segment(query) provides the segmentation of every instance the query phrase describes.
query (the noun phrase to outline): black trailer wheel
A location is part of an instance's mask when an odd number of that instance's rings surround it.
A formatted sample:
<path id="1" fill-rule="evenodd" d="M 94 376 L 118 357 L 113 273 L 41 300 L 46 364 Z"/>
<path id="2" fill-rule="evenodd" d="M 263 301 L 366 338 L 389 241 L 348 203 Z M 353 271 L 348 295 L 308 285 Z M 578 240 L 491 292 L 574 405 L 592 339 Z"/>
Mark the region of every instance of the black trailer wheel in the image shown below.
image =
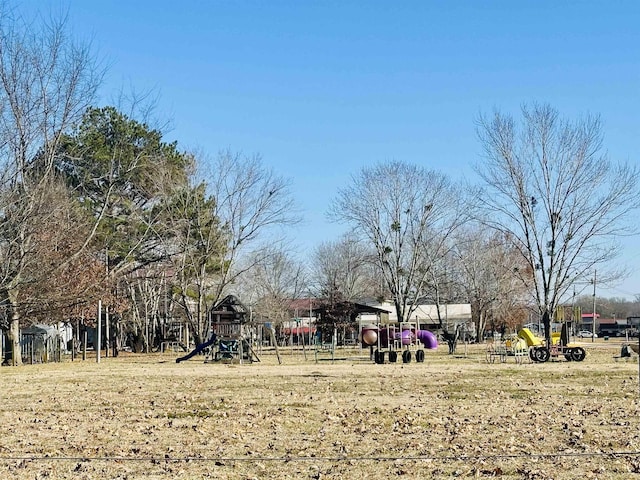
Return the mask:
<path id="1" fill-rule="evenodd" d="M 389 362 L 392 363 L 396 363 L 398 354 L 397 351 L 389 351 Z"/>
<path id="2" fill-rule="evenodd" d="M 404 350 L 402 354 L 402 359 L 403 363 L 410 363 L 411 361 L 412 356 L 411 351 L 407 350 Z"/>
<path id="3" fill-rule="evenodd" d="M 425 356 L 424 350 L 417 350 L 415 355 L 416 359 L 416 362 L 420 363 L 424 362 Z"/>
<path id="4" fill-rule="evenodd" d="M 534 362 L 538 362 L 537 356 L 536 355 L 536 351 L 538 347 L 532 347 L 531 349 L 530 347 L 529 353 L 530 359 Z"/>
<path id="5" fill-rule="evenodd" d="M 572 355 L 572 360 L 578 362 L 583 361 L 586 357 L 586 351 L 581 347 L 576 347 L 572 349 L 571 357 Z"/>
<path id="6" fill-rule="evenodd" d="M 384 357 L 379 350 L 375 350 L 374 355 L 374 362 L 377 364 L 382 364 L 384 361 Z"/>
<path id="7" fill-rule="evenodd" d="M 567 361 L 572 361 L 573 359 L 572 357 L 573 353 L 573 349 L 571 348 L 565 350 L 564 356 Z"/>
<path id="8" fill-rule="evenodd" d="M 543 363 L 549 360 L 550 356 L 550 351 L 545 347 L 537 347 L 534 351 L 535 356 L 537 361 L 541 363 Z"/>

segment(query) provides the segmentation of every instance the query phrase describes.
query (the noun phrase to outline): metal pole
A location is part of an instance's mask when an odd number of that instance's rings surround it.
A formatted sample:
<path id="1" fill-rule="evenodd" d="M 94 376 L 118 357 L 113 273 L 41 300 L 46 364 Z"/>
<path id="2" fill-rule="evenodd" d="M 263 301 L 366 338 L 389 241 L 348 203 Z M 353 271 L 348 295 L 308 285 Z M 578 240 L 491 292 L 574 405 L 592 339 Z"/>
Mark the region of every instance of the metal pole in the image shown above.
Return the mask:
<path id="1" fill-rule="evenodd" d="M 82 323 L 84 327 L 83 338 L 83 340 L 82 345 L 83 343 L 82 360 L 85 361 L 86 359 L 87 349 L 88 337 L 88 333 L 85 322 L 84 321 L 84 316 L 82 316 Z"/>
<path id="2" fill-rule="evenodd" d="M 572 305 L 571 318 L 571 330 L 575 330 L 577 329 L 578 321 L 576 314 L 575 301 L 575 297 L 576 293 L 575 289 L 575 285 L 574 284 L 573 289 Z M 568 328 L 567 331 L 567 342 L 570 343 L 571 341 L 571 333 Z"/>
<path id="3" fill-rule="evenodd" d="M 308 339 L 308 343 L 311 347 L 312 341 L 311 342 L 312 323 L 312 299 L 310 295 L 309 302 L 309 326 Z"/>
<path id="4" fill-rule="evenodd" d="M 101 317 L 102 305 L 101 300 L 98 301 L 97 320 L 97 330 L 96 334 L 97 338 L 96 345 L 93 346 L 96 352 L 96 362 L 100 364 L 101 344 Z"/>
<path id="5" fill-rule="evenodd" d="M 109 355 L 110 340 L 109 323 L 109 311 L 108 306 L 109 305 L 105 306 L 105 357 L 106 359 Z"/>
<path id="6" fill-rule="evenodd" d="M 592 344 L 595 340 L 595 336 L 596 332 L 595 326 L 596 318 L 596 272 L 594 269 L 593 290 L 593 307 L 592 328 Z"/>

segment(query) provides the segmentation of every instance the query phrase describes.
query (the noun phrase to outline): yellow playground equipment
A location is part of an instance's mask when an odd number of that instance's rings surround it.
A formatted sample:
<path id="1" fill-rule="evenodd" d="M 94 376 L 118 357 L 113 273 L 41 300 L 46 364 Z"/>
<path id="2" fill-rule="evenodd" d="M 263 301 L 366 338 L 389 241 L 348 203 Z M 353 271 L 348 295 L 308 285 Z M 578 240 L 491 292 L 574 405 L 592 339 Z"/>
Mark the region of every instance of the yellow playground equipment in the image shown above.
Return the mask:
<path id="1" fill-rule="evenodd" d="M 492 341 L 488 344 L 486 352 L 486 358 L 488 363 L 493 363 L 497 361 L 504 363 L 506 362 L 508 358 L 514 358 L 516 363 L 521 363 L 529 354 L 529 348 L 526 341 L 524 339 L 514 335 L 512 335 L 497 343 Z"/>
<path id="2" fill-rule="evenodd" d="M 567 339 L 566 325 L 563 325 L 562 332 L 554 332 L 551 336 L 551 345 L 547 346 L 544 340 L 533 334 L 528 328 L 524 328 L 519 331 L 518 336 L 526 341 L 529 351 L 530 358 L 535 362 L 543 363 L 554 357 L 564 356 L 567 361 L 583 361 L 586 356 L 586 352 L 583 347 L 573 344 L 568 344 Z"/>

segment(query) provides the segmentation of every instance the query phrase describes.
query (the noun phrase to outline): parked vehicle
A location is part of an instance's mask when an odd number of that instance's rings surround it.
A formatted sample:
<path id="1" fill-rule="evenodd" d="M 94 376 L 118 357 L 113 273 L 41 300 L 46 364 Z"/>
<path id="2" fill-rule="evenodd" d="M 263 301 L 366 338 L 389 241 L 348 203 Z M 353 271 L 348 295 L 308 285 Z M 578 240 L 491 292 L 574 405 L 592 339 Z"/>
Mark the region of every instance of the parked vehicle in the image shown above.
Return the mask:
<path id="1" fill-rule="evenodd" d="M 598 335 L 591 332 L 589 331 L 584 330 L 577 332 L 576 336 L 579 338 L 598 338 Z"/>

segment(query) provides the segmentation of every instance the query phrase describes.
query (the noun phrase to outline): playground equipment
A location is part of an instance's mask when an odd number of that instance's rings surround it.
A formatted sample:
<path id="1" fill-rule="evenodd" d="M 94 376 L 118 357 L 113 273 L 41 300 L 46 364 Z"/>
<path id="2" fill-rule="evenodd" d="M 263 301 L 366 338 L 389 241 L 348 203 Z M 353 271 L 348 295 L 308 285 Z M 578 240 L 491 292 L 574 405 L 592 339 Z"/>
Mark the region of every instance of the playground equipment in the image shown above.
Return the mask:
<path id="1" fill-rule="evenodd" d="M 614 355 L 613 358 L 616 362 L 621 361 L 637 360 L 637 357 L 634 355 L 637 355 L 639 350 L 638 345 L 632 345 L 624 343 L 621 348 L 620 354 Z"/>
<path id="2" fill-rule="evenodd" d="M 247 317 L 248 309 L 234 296 L 230 294 L 212 308 L 209 314 L 211 336 L 207 341 L 197 346 L 193 351 L 186 355 L 176 359 L 176 364 L 190 358 L 199 353 L 206 353 L 205 363 L 219 362 L 238 363 L 260 361 L 250 342 L 251 336 L 251 329 Z"/>
<path id="3" fill-rule="evenodd" d="M 192 351 L 186 355 L 182 357 L 176 358 L 176 363 L 179 363 L 183 361 L 187 360 L 200 353 L 210 346 L 214 344 L 217 338 L 217 336 L 213 333 L 209 340 L 200 344 Z"/>
<path id="4" fill-rule="evenodd" d="M 515 335 L 506 338 L 502 341 L 497 343 L 492 341 L 487 345 L 486 356 L 487 363 L 494 363 L 497 361 L 504 364 L 508 358 L 514 358 L 515 362 L 521 364 L 523 360 L 529 356 L 529 347 L 527 344 L 526 340 Z"/>
<path id="5" fill-rule="evenodd" d="M 554 332 L 551 337 L 551 345 L 546 345 L 544 341 L 536 336 L 527 328 L 520 329 L 518 336 L 526 341 L 529 351 L 529 355 L 532 361 L 542 363 L 547 361 L 552 358 L 564 356 L 567 361 L 583 361 L 586 356 L 586 352 L 584 348 L 578 345 L 566 343 L 568 337 L 566 329 L 566 325 L 563 325 L 561 333 Z"/>
<path id="6" fill-rule="evenodd" d="M 399 353 L 403 363 L 410 363 L 414 354 L 416 362 L 424 362 L 425 354 L 424 349 L 436 349 L 438 345 L 436 336 L 430 331 L 419 329 L 417 324 L 413 322 L 402 322 L 398 325 L 369 325 L 363 327 L 360 336 L 362 346 L 370 348 L 375 363 L 384 364 L 386 355 L 391 364 L 398 361 Z"/>

